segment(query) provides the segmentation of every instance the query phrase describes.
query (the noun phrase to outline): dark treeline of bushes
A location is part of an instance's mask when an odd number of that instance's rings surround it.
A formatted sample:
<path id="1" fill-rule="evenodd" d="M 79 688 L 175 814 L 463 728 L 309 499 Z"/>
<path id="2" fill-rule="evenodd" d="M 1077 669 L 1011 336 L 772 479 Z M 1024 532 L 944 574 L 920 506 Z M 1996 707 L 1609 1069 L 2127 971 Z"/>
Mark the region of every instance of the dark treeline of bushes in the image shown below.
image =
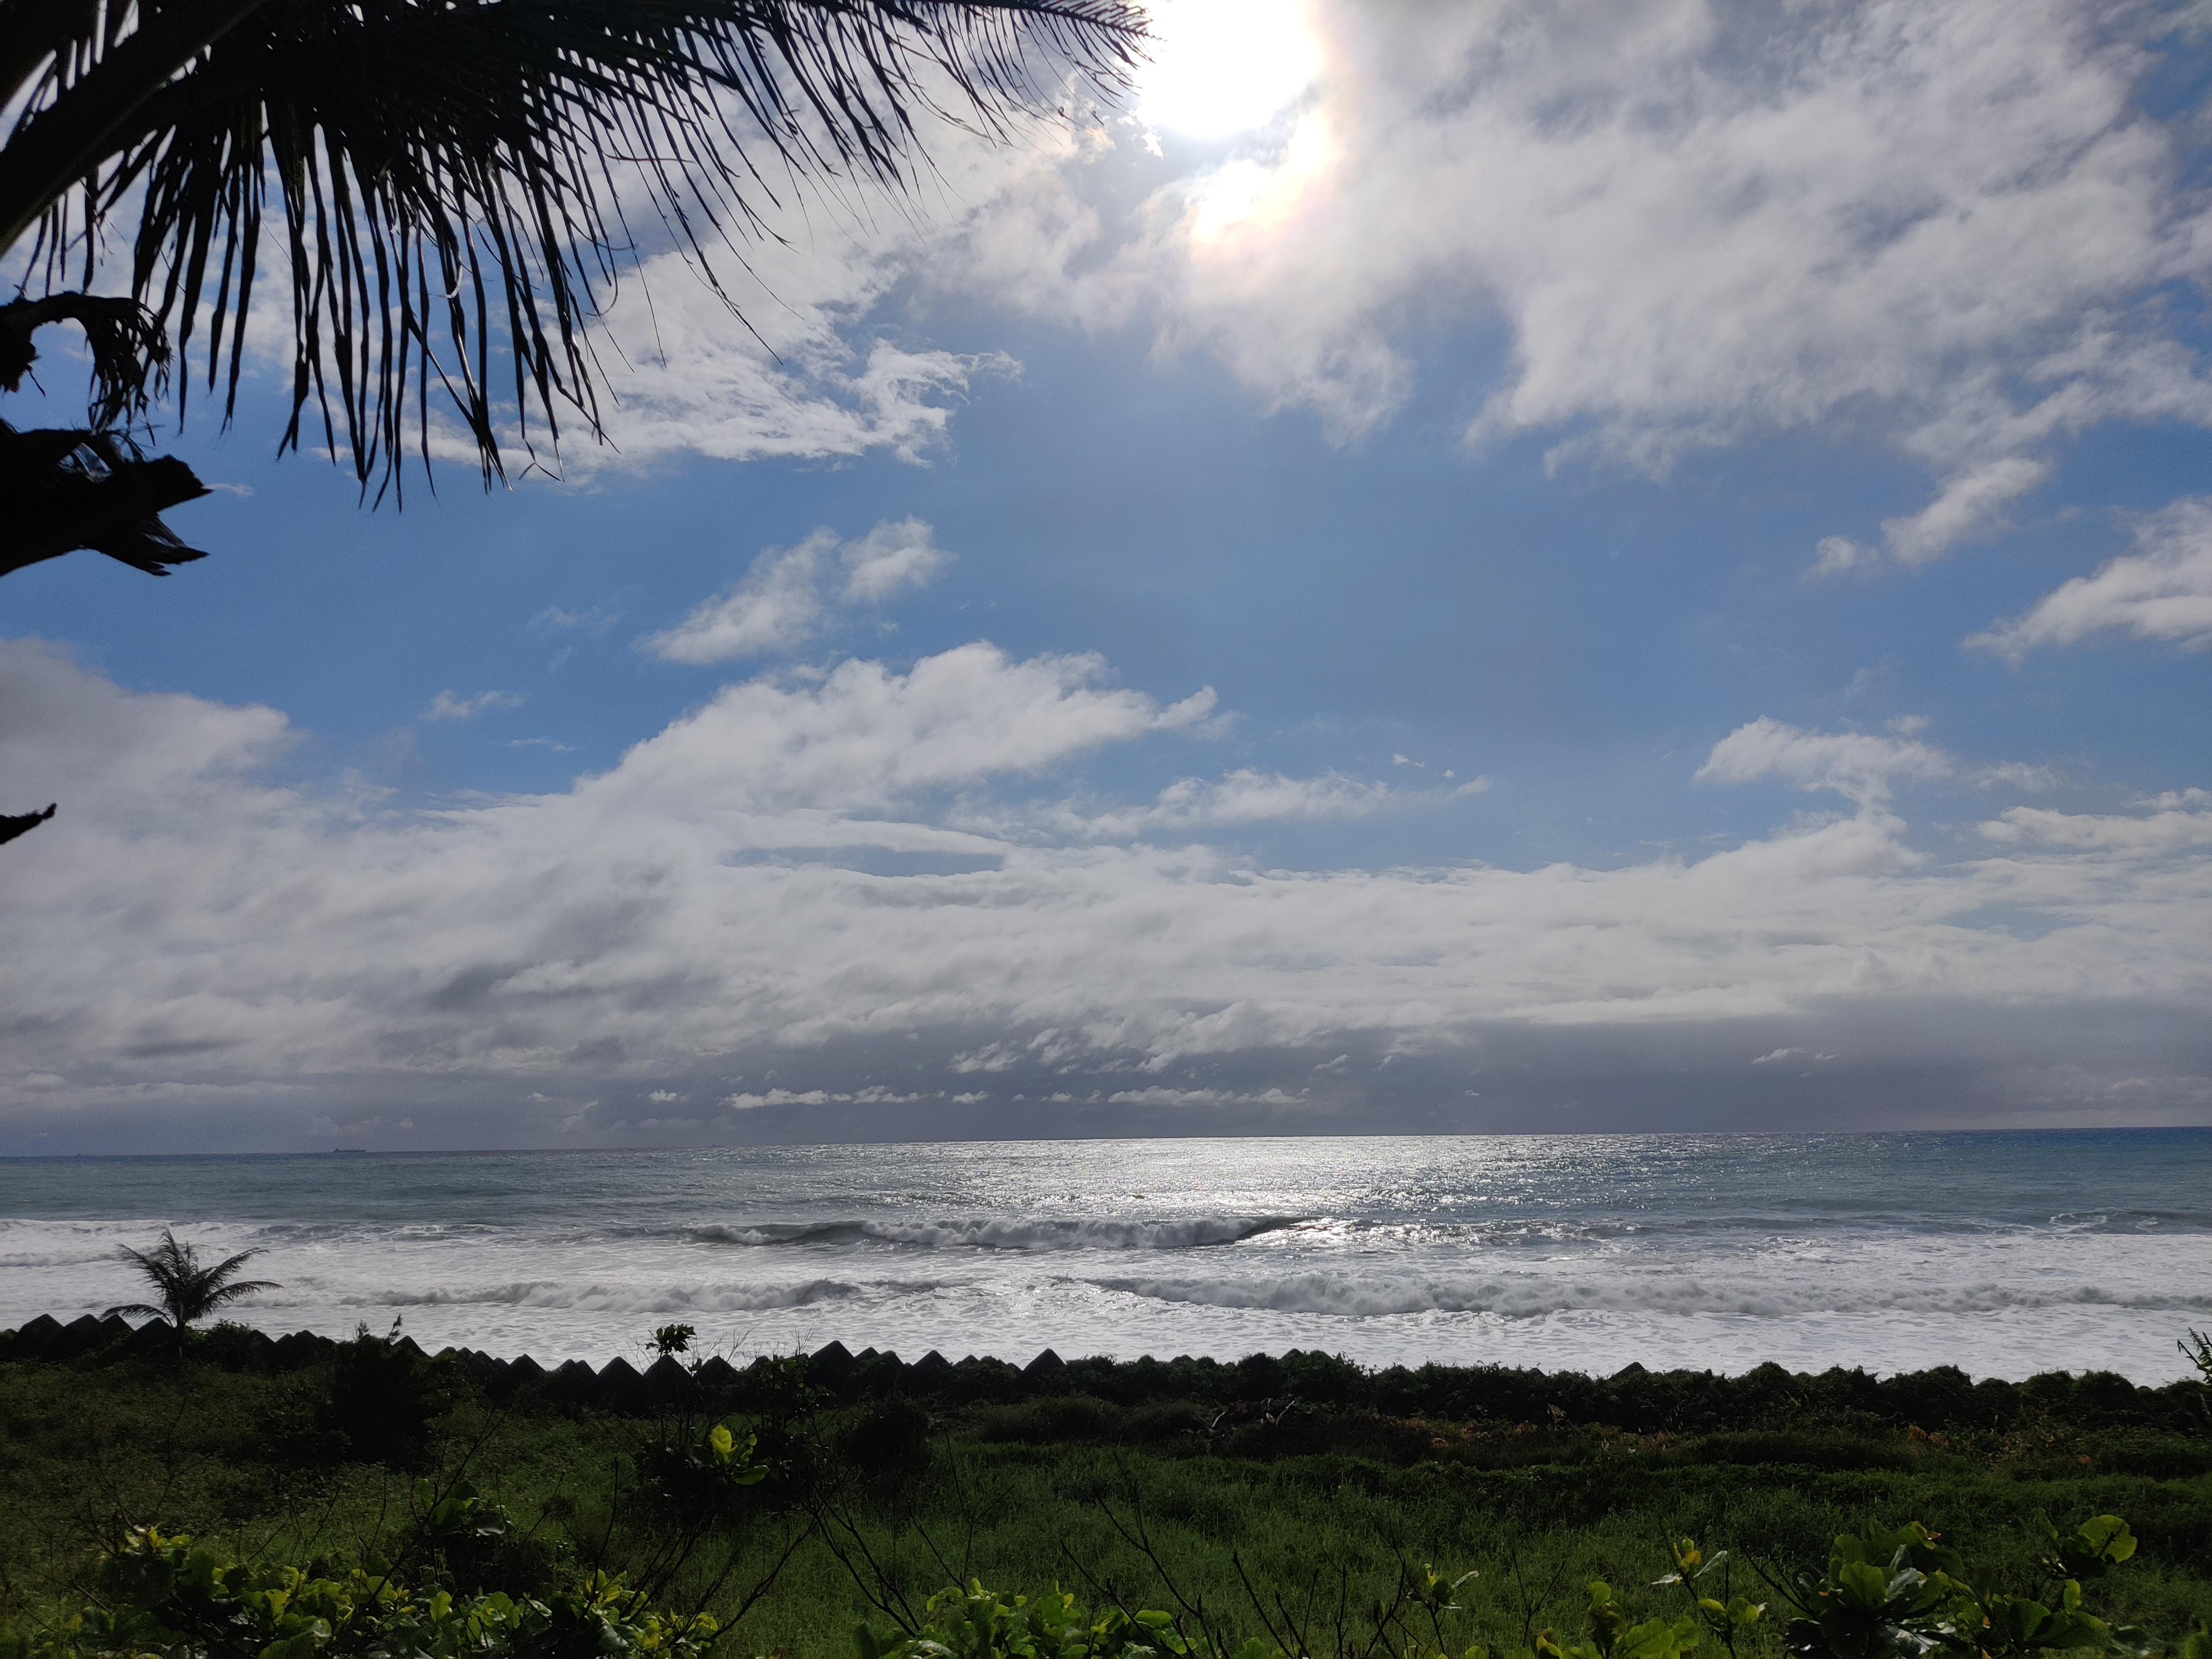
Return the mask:
<path id="1" fill-rule="evenodd" d="M 1652 1372 L 1633 1364 L 1608 1377 L 1492 1366 L 1366 1369 L 1333 1355 L 1297 1351 L 1226 1362 L 1208 1358 L 1064 1361 L 1048 1349 L 1024 1365 L 973 1356 L 952 1363 L 934 1351 L 913 1362 L 872 1348 L 855 1355 L 835 1341 L 803 1360 L 761 1358 L 741 1369 L 718 1357 L 690 1364 L 665 1356 L 641 1369 L 618 1357 L 597 1370 L 578 1360 L 550 1364 L 450 1349 L 435 1357 L 495 1401 L 526 1394 L 569 1407 L 646 1414 L 686 1399 L 739 1413 L 762 1410 L 788 1389 L 793 1364 L 828 1404 L 850 1404 L 902 1396 L 931 1407 L 961 1408 L 1090 1401 L 1106 1411 L 1045 1407 L 1030 1416 L 1041 1438 L 1081 1439 L 1147 1407 L 1184 1406 L 1228 1416 L 1208 1429 L 1279 1426 L 1297 1413 L 1372 1413 L 1399 1419 L 1610 1428 L 1638 1434 L 1702 1435 L 1825 1425 L 1839 1431 L 2012 1432 L 2031 1425 L 2075 1430 L 2142 1429 L 2186 1434 L 2206 1427 L 2204 1386 L 2193 1381 L 2147 1388 L 2112 1372 L 2051 1373 L 2019 1382 L 1973 1378 L 1953 1366 L 1883 1376 L 1840 1367 L 1812 1376 L 1767 1364 L 1740 1376 L 1698 1371 Z M 175 1334 L 159 1323 L 138 1328 L 87 1316 L 66 1325 L 45 1316 L 0 1337 L 0 1360 L 157 1357 L 175 1346 Z M 274 1375 L 320 1366 L 358 1346 L 304 1332 L 279 1338 L 228 1324 L 191 1339 L 195 1362 L 237 1373 Z M 432 1358 L 404 1335 L 390 1346 L 414 1360 Z"/>

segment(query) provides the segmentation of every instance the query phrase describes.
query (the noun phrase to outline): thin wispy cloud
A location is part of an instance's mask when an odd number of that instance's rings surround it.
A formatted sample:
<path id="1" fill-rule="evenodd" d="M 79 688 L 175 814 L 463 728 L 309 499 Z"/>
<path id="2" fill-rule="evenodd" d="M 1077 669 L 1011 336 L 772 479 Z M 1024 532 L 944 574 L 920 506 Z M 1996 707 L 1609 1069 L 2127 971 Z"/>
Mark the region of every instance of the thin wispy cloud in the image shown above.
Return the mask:
<path id="1" fill-rule="evenodd" d="M 2148 641 L 2192 651 L 2212 647 L 2212 500 L 2191 497 L 2148 517 L 2136 529 L 2136 552 L 2110 560 L 2089 575 L 2071 579 L 2026 612 L 1969 637 L 1966 646 L 2019 663 L 2033 651 L 2072 647 L 2099 637 Z"/>
<path id="2" fill-rule="evenodd" d="M 926 586 L 951 564 L 953 556 L 935 545 L 931 527 L 915 518 L 879 523 L 865 535 L 848 542 L 828 528 L 817 529 L 793 547 L 767 549 L 757 557 L 743 577 L 671 628 L 640 640 L 641 648 L 665 660 L 702 665 L 791 650 L 811 641 L 842 608 L 877 605 L 900 593 Z"/>
<path id="3" fill-rule="evenodd" d="M 510 711 L 522 707 L 527 699 L 521 694 L 491 690 L 465 697 L 450 689 L 440 691 L 423 708 L 419 718 L 426 721 L 470 721 L 487 713 Z"/>

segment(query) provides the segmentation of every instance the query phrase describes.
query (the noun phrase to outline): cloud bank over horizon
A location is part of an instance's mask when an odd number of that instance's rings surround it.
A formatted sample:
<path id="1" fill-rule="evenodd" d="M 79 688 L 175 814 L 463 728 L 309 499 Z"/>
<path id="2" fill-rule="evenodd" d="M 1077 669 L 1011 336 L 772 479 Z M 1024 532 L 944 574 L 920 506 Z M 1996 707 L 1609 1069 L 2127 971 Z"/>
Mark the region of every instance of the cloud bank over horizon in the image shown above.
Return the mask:
<path id="1" fill-rule="evenodd" d="M 28 837 L 0 869 L 15 945 L 7 975 L 9 1150 L 312 1144 L 335 1133 L 404 1145 L 565 1144 L 1000 1129 L 1412 1127 L 1651 1127 L 1655 1107 L 1706 1127 L 1795 1127 L 1804 1096 L 1921 1071 L 1936 1046 L 1951 1114 L 2169 1121 L 2203 1112 L 2212 962 L 2212 799 L 2200 790 L 2091 813 L 1991 800 L 1985 817 L 1933 836 L 1903 817 L 1896 797 L 1968 768 L 1923 740 L 1753 722 L 1718 737 L 1697 775 L 1713 787 L 1781 779 L 1817 799 L 1740 845 L 1619 867 L 1275 869 L 1239 852 L 1238 825 L 1314 813 L 1467 811 L 1467 798 L 1352 779 L 1203 775 L 1211 695 L 1123 689 L 1096 657 L 1015 658 L 981 641 L 897 665 L 872 659 L 738 681 L 565 791 L 414 806 L 274 773 L 298 738 L 277 710 L 125 690 L 48 645 L 0 646 L 0 763 L 68 797 L 70 834 Z M 1088 756 L 1160 745 L 1180 781 L 1149 803 L 1079 803 L 1071 790 Z M 1931 1103 L 1924 1079 L 1897 1100 L 1905 1116 Z"/>

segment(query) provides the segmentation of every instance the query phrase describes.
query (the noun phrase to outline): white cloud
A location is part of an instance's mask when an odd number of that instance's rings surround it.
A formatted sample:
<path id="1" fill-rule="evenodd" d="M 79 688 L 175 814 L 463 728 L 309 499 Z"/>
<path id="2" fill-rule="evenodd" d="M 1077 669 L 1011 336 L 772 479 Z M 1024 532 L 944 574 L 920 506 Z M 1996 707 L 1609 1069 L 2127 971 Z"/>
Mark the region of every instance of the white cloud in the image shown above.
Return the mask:
<path id="1" fill-rule="evenodd" d="M 1141 693 L 1105 685 L 1106 665 L 1093 655 L 1057 655 L 1018 661 L 980 641 L 922 659 L 903 675 L 876 661 L 846 660 L 817 682 L 750 681 L 726 687 L 701 708 L 627 751 L 617 769 L 579 785 L 582 799 L 629 810 L 650 801 L 660 809 L 692 813 L 874 809 L 920 792 L 961 788 L 1000 776 L 1031 775 L 1104 745 L 1193 726 L 1211 713 L 1215 697 L 1208 689 L 1164 707 Z"/>
<path id="2" fill-rule="evenodd" d="M 1180 1108 L 1235 1105 L 1292 1106 L 1300 1103 L 1302 1097 L 1276 1086 L 1256 1091 L 1216 1089 L 1177 1089 L 1152 1086 L 1146 1088 L 1115 1091 L 1107 1097 L 1109 1103 L 1124 1105 L 1164 1106 Z"/>
<path id="3" fill-rule="evenodd" d="M 951 562 L 951 556 L 935 546 L 931 526 L 911 516 L 899 522 L 882 521 L 860 538 L 846 542 L 827 527 L 818 528 L 793 547 L 767 549 L 757 556 L 745 575 L 719 595 L 702 603 L 675 626 L 641 639 L 641 647 L 665 660 L 704 665 L 787 650 L 808 641 L 826 624 L 833 601 L 826 591 L 833 565 L 845 573 L 834 602 L 848 605 L 878 603 L 900 592 L 924 586 Z"/>
<path id="4" fill-rule="evenodd" d="M 2147 112 L 2136 89 L 2156 58 L 2154 14 L 2043 0 L 1812 0 L 1753 17 L 1715 0 L 1401 7 L 1311 0 L 1284 9 L 1278 30 L 1317 42 L 1313 86 L 1291 117 L 1158 190 L 1130 227 L 1092 207 L 1082 175 L 1099 150 L 1074 144 L 1056 176 L 1003 181 L 936 265 L 939 283 L 1099 329 L 1149 319 L 1164 352 L 1209 351 L 1275 405 L 1310 408 L 1342 440 L 1373 432 L 1403 406 L 1416 380 L 1412 335 L 1442 320 L 1499 316 L 1509 343 L 1468 435 L 1477 445 L 1528 433 L 1553 437 L 1554 461 L 1601 457 L 1659 475 L 1694 451 L 1808 428 L 1891 441 L 1940 480 L 1927 506 L 1884 523 L 1881 550 L 1844 534 L 1820 544 L 1823 574 L 1887 560 L 1922 563 L 1990 531 L 2051 471 L 2054 445 L 2097 423 L 2160 419 L 2212 424 L 2212 383 L 2174 334 L 2164 285 L 2201 281 L 2212 217 L 2182 183 L 2184 129 Z"/>
<path id="5" fill-rule="evenodd" d="M 1951 775 L 1955 768 L 1950 757 L 1932 746 L 1905 738 L 1887 738 L 1865 733 L 1821 733 L 1805 731 L 1763 716 L 1738 728 L 1717 743 L 1695 775 L 1697 781 L 1744 784 L 1773 776 L 1807 790 L 1833 790 L 1862 806 L 1886 804 L 1893 779 L 1936 779 Z"/>
<path id="6" fill-rule="evenodd" d="M 1927 563 L 1945 555 L 1967 538 L 1996 526 L 2002 510 L 2044 481 L 2052 470 L 2047 462 L 2014 456 L 2000 458 L 1968 469 L 1947 480 L 1936 498 L 1916 514 L 1883 521 L 1887 544 L 1898 562 L 1910 566 Z"/>
<path id="7" fill-rule="evenodd" d="M 687 453 L 737 461 L 830 459 L 882 451 L 915 464 L 944 442 L 953 407 L 978 379 L 1013 374 L 1019 366 L 1000 353 L 962 354 L 902 343 L 869 320 L 915 248 L 928 234 L 924 218 L 887 202 L 864 223 L 846 224 L 836 204 L 819 198 L 789 224 L 785 244 L 757 243 L 746 251 L 747 270 L 722 272 L 745 309 L 742 323 L 678 253 L 655 256 L 623 287 L 606 319 L 599 359 L 606 378 L 600 409 L 608 441 L 600 444 L 574 426 L 564 434 L 556 465 L 568 478 L 655 467 Z"/>
<path id="8" fill-rule="evenodd" d="M 1981 826 L 1981 834 L 1994 842 L 2009 845 L 2037 845 L 2094 851 L 2157 855 L 2200 847 L 2212 847 L 2212 800 L 2198 790 L 2188 794 L 2146 815 L 2069 814 L 2049 809 L 2014 807 Z"/>
<path id="9" fill-rule="evenodd" d="M 832 1106 L 943 1087 L 966 1067 L 1021 1091 L 1212 1090 L 1246 1101 L 1320 1086 L 1316 1055 L 1386 1051 L 1397 1077 L 1427 1054 L 1479 1055 L 1510 1033 L 1571 1032 L 1578 1053 L 1611 1031 L 1714 1031 L 1714 1075 L 1741 1075 L 1746 1032 L 1790 1022 L 1749 1053 L 1808 1042 L 1808 1023 L 1859 1018 L 1851 1052 L 1895 1057 L 1914 1009 L 2034 1010 L 2038 1031 L 2094 1032 L 2100 1006 L 2201 1010 L 2212 989 L 2212 797 L 2089 820 L 2014 808 L 1989 830 L 1999 857 L 1934 861 L 1878 802 L 1883 784 L 1948 764 L 1899 740 L 1749 726 L 1716 745 L 1710 781 L 1778 775 L 1876 803 L 1689 862 L 1668 855 L 1620 867 L 1267 870 L 1212 844 L 998 840 L 956 827 L 969 797 L 1096 750 L 1191 726 L 1211 706 L 1203 696 L 1171 705 L 1112 685 L 1092 658 L 1012 659 L 984 644 L 927 657 L 908 671 L 848 662 L 818 682 L 738 684 L 569 789 L 421 811 L 266 781 L 289 735 L 276 713 L 123 690 L 42 647 L 0 647 L 0 771 L 65 813 L 0 860 L 12 950 L 0 970 L 9 1079 L 34 1073 L 65 1083 L 17 1092 L 0 1129 L 49 1100 L 81 1114 L 215 1109 L 231 1100 L 279 1115 L 382 1090 L 496 1085 L 501 1111 L 573 1113 L 586 1097 L 634 1099 L 651 1087 L 758 1109 L 822 1093 Z M 810 1070 L 742 1085 L 727 1069 L 771 1050 Z M 1996 910 L 2044 919 L 2024 934 L 1971 920 Z M 958 853 L 956 865 L 878 866 L 857 854 L 929 860 Z M 513 1103 L 556 1077 L 561 1097 L 539 1109 Z M 761 860 L 757 852 L 811 848 L 833 856 Z"/>
<path id="10" fill-rule="evenodd" d="M 833 1097 L 830 1092 L 820 1090 L 795 1091 L 781 1089 L 771 1089 L 765 1091 L 736 1093 L 725 1097 L 722 1103 L 726 1107 L 739 1110 L 757 1109 L 764 1107 L 790 1105 L 819 1106 L 830 1103 Z"/>
<path id="11" fill-rule="evenodd" d="M 2136 528 L 2136 552 L 2110 560 L 2092 575 L 2071 579 L 2021 616 L 1997 623 L 1965 641 L 1970 648 L 1989 651 L 2018 664 L 2032 650 L 2074 645 L 2096 634 L 2116 633 L 2138 640 L 2175 643 L 2185 649 L 2212 648 L 2212 498 L 2186 498 L 2146 519 Z"/>
<path id="12" fill-rule="evenodd" d="M 1875 561 L 1873 552 L 1843 536 L 1830 536 L 1821 539 L 1816 548 L 1816 563 L 1806 572 L 1807 579 L 1813 580 L 1838 575 L 1854 570 L 1863 570 Z"/>
<path id="13" fill-rule="evenodd" d="M 847 574 L 841 598 L 846 605 L 876 604 L 898 592 L 927 586 L 951 562 L 952 556 L 936 547 L 931 526 L 912 516 L 898 522 L 883 521 L 858 540 L 846 544 L 841 551 Z"/>
<path id="14" fill-rule="evenodd" d="M 1226 59 L 1236 85 L 1187 51 L 1155 76 L 1152 95 L 1188 105 L 1170 83 L 1209 84 L 1208 105 L 1288 99 L 1287 113 L 1225 145 L 1170 149 L 1136 121 L 1041 123 L 1001 147 L 938 131 L 921 198 L 885 198 L 858 185 L 817 191 L 720 273 L 751 330 L 672 252 L 657 251 L 614 299 L 598 357 L 609 370 L 605 447 L 569 427 L 557 465 L 572 476 L 659 465 L 676 456 L 824 459 L 881 452 L 919 462 L 942 447 L 958 404 L 981 380 L 1019 369 L 1003 354 L 947 352 L 926 338 L 932 304 L 997 305 L 1097 331 L 1148 327 L 1161 354 L 1210 353 L 1274 407 L 1310 409 L 1346 441 L 1376 431 L 1405 405 L 1437 328 L 1503 324 L 1499 360 L 1464 369 L 1472 443 L 1540 434 L 1559 462 L 1593 457 L 1659 474 L 1697 451 L 1810 428 L 1890 443 L 1929 468 L 1936 486 L 1925 507 L 1820 542 L 1819 570 L 1929 559 L 1999 526 L 2075 433 L 2114 421 L 2212 422 L 2212 386 L 2183 338 L 2169 285 L 2201 282 L 2212 217 L 2186 181 L 2187 125 L 2148 111 L 2136 90 L 2160 64 L 2160 9 L 2044 0 L 1809 0 L 1754 17 L 1721 0 L 1501 0 L 1479 6 L 1382 7 L 1346 0 L 1271 5 L 1267 48 Z"/>
<path id="15" fill-rule="evenodd" d="M 1359 819 L 1378 813 L 1472 798 L 1489 791 L 1494 781 L 1486 775 L 1441 789 L 1401 789 L 1331 771 L 1307 778 L 1241 768 L 1214 780 L 1187 776 L 1166 787 L 1149 803 L 1110 805 L 1071 799 L 1009 809 L 966 805 L 950 820 L 979 834 L 1036 841 L 1039 836 L 1073 841 L 1121 841 L 1264 823 L 1316 823 Z"/>
<path id="16" fill-rule="evenodd" d="M 1358 818 L 1413 799 L 1382 784 L 1362 781 L 1334 772 L 1306 779 L 1243 769 L 1214 780 L 1184 778 L 1164 788 L 1152 804 L 1086 813 L 1063 808 L 1046 819 L 1062 833 L 1097 839 L 1128 839 L 1151 833 L 1242 824 Z"/>
<path id="17" fill-rule="evenodd" d="M 790 648 L 812 637 L 824 612 L 817 587 L 817 566 L 839 544 L 834 532 L 819 528 L 794 547 L 768 549 L 757 556 L 744 576 L 721 593 L 701 604 L 675 626 L 641 640 L 641 647 L 665 660 L 704 665 Z"/>
<path id="18" fill-rule="evenodd" d="M 527 701 L 521 694 L 494 690 L 464 698 L 450 689 L 439 692 L 423 709 L 419 718 L 426 721 L 467 721 L 484 713 L 517 709 Z"/>

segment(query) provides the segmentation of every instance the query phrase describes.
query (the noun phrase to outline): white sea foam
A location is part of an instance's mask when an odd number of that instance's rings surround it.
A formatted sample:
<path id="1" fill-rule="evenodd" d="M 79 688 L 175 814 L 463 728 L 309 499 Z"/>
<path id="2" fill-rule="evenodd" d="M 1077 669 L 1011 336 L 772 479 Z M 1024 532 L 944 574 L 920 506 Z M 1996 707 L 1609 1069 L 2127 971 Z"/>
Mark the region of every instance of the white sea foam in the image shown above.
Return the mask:
<path id="1" fill-rule="evenodd" d="M 1422 1313 L 1489 1313 L 1521 1320 L 1566 1313 L 1715 1314 L 1778 1320 L 1829 1314 L 1971 1314 L 2065 1307 L 2145 1310 L 2200 1319 L 2212 1311 L 2212 1295 L 2170 1291 L 2119 1293 L 2095 1285 L 2024 1285 L 1995 1283 L 1867 1286 L 1825 1281 L 1686 1280 L 1650 1273 L 1610 1279 L 1432 1279 L 1414 1275 L 1352 1277 L 1318 1270 L 1246 1279 L 1103 1278 L 1092 1281 L 1103 1289 L 1164 1302 L 1359 1319 Z"/>

